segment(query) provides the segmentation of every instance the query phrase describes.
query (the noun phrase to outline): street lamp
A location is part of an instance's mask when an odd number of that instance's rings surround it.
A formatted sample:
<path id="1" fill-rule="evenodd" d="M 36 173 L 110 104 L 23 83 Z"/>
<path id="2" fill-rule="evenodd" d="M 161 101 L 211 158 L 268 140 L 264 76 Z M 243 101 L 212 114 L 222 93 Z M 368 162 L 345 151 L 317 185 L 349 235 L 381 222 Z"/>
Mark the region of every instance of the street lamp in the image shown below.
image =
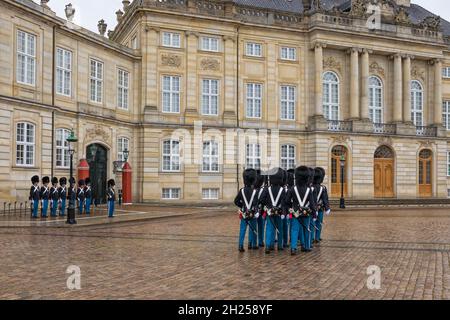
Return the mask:
<path id="1" fill-rule="evenodd" d="M 341 155 L 340 159 L 341 177 L 341 190 L 340 207 L 341 209 L 345 209 L 344 189 L 344 182 L 345 164 L 345 156 L 343 155 Z"/>
<path id="2" fill-rule="evenodd" d="M 75 135 L 73 130 L 72 129 L 70 133 L 66 141 L 67 141 L 69 145 L 70 165 L 70 171 L 69 186 L 71 185 L 70 184 L 73 179 L 73 156 L 75 152 L 75 151 L 72 147 L 71 143 L 74 143 L 78 141 L 78 140 Z M 77 223 L 75 217 L 75 207 L 76 205 L 74 200 L 73 200 L 71 196 L 69 199 L 69 203 L 67 219 L 66 223 L 71 224 L 75 224 Z"/>
<path id="3" fill-rule="evenodd" d="M 127 162 L 129 155 L 129 150 L 127 149 L 126 148 L 123 152 L 124 158 L 124 162 Z"/>

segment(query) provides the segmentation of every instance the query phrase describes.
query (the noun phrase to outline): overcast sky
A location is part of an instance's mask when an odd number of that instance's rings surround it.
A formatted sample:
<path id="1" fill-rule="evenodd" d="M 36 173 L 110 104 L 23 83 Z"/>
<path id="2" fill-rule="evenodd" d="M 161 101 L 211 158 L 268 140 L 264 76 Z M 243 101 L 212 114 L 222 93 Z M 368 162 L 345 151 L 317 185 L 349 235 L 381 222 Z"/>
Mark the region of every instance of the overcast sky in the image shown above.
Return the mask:
<path id="1" fill-rule="evenodd" d="M 60 17 L 65 17 L 64 10 L 65 4 L 72 3 L 76 10 L 75 18 L 74 22 L 77 24 L 98 33 L 97 24 L 100 19 L 104 19 L 108 25 L 108 29 L 114 28 L 116 24 L 116 18 L 115 13 L 119 8 L 122 9 L 122 0 L 50 0 L 49 5 Z M 420 5 L 449 21 L 450 21 L 450 4 L 448 0 L 413 0 L 412 2 Z M 34 0 L 35 2 L 40 3 L 40 0 Z"/>

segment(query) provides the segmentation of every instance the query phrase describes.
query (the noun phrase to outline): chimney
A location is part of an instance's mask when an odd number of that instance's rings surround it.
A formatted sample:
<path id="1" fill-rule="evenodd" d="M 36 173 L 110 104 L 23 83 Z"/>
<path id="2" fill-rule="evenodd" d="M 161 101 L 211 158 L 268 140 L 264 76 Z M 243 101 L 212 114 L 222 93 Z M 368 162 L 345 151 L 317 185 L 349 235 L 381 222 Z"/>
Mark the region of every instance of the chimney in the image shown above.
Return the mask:
<path id="1" fill-rule="evenodd" d="M 101 19 L 98 23 L 98 29 L 99 33 L 101 36 L 105 36 L 105 34 L 107 29 L 107 25 L 103 19 Z"/>
<path id="2" fill-rule="evenodd" d="M 304 11 L 305 12 L 311 10 L 311 0 L 302 0 Z"/>
<path id="3" fill-rule="evenodd" d="M 120 9 L 116 12 L 117 22 L 120 22 L 122 18 L 124 13 L 123 13 Z"/>
<path id="4" fill-rule="evenodd" d="M 130 6 L 130 1 L 128 0 L 124 0 L 122 1 L 123 7 L 123 11 L 125 12 L 127 11 L 129 6 Z"/>

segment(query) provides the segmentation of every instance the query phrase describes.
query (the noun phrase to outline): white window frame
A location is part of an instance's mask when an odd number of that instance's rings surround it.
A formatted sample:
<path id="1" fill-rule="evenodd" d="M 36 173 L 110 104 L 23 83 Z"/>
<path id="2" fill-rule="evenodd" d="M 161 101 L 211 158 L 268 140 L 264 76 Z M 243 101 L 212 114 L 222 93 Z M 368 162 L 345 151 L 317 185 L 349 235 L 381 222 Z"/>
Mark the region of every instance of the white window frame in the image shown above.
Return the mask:
<path id="1" fill-rule="evenodd" d="M 373 123 L 384 123 L 384 97 L 383 82 L 379 77 L 375 76 L 370 76 L 368 80 L 369 87 L 368 89 L 369 117 Z M 380 85 L 372 85 L 370 80 L 373 78 L 376 79 Z M 375 115 L 378 110 L 380 113 L 380 117 L 379 121 L 375 121 Z M 377 93 L 377 92 L 379 91 L 379 97 Z M 378 102 L 378 97 L 380 100 Z"/>
<path id="2" fill-rule="evenodd" d="M 60 128 L 56 129 L 55 139 L 56 154 L 56 161 L 55 166 L 58 168 L 69 168 L 70 164 L 69 143 L 67 140 L 70 134 L 70 130 L 63 128 Z M 58 154 L 59 152 L 60 156 Z"/>
<path id="3" fill-rule="evenodd" d="M 126 137 L 120 136 L 122 137 L 118 137 L 117 142 L 117 160 L 120 161 L 125 161 L 124 151 L 126 148 L 129 152 L 130 150 L 130 139 Z"/>
<path id="4" fill-rule="evenodd" d="M 295 169 L 296 163 L 296 146 L 292 144 L 283 144 L 281 147 L 280 153 L 281 157 L 281 168 L 285 170 L 294 169 Z"/>
<path id="5" fill-rule="evenodd" d="M 263 45 L 260 43 L 251 42 L 247 42 L 245 48 L 246 56 L 253 57 L 262 57 L 263 55 Z"/>
<path id="6" fill-rule="evenodd" d="M 63 48 L 57 47 L 56 51 L 56 80 L 55 84 L 56 88 L 56 94 L 64 96 L 71 97 L 72 87 L 72 51 Z"/>
<path id="7" fill-rule="evenodd" d="M 261 145 L 257 143 L 250 143 L 246 145 L 246 168 L 260 169 L 261 167 L 261 153 L 262 155 Z"/>
<path id="8" fill-rule="evenodd" d="M 202 115 L 217 116 L 219 112 L 219 99 L 220 85 L 219 80 L 215 79 L 202 79 L 202 95 L 201 100 L 202 108 L 201 106 L 202 111 Z M 214 93 L 213 86 L 215 82 L 216 91 Z"/>
<path id="9" fill-rule="evenodd" d="M 90 60 L 90 80 L 89 84 L 90 92 L 90 101 L 99 104 L 103 104 L 104 81 L 104 64 L 102 61 L 92 58 Z M 98 71 L 101 67 L 101 72 Z"/>
<path id="10" fill-rule="evenodd" d="M 450 79 L 450 66 L 446 66 L 448 67 L 443 67 L 442 70 L 442 77 L 446 79 Z"/>
<path id="11" fill-rule="evenodd" d="M 17 44 L 17 53 L 16 80 L 18 83 L 31 86 L 36 86 L 36 53 L 37 39 L 36 35 L 21 30 L 17 30 L 16 38 Z M 23 48 L 19 48 L 21 47 L 19 37 L 22 35 L 24 38 L 24 44 Z"/>
<path id="12" fill-rule="evenodd" d="M 24 167 L 32 167 L 35 165 L 36 141 L 36 128 L 35 124 L 28 122 L 17 122 L 15 127 L 16 141 L 16 154 L 15 156 L 16 160 L 15 162 L 17 166 Z M 23 125 L 23 140 L 19 139 L 19 135 L 18 133 L 19 129 L 19 125 Z M 18 153 L 19 151 L 19 146 L 21 146 L 22 152 L 22 161 L 19 161 Z M 28 134 L 31 128 L 32 136 L 32 141 L 28 141 Z M 31 155 L 32 163 L 27 163 L 29 153 Z"/>
<path id="13" fill-rule="evenodd" d="M 283 46 L 280 49 L 280 59 L 283 60 L 292 61 L 296 61 L 297 59 L 297 48 L 293 47 Z"/>
<path id="14" fill-rule="evenodd" d="M 443 101 L 442 117 L 444 126 L 447 129 L 445 130 L 450 130 L 450 100 L 447 100 Z"/>
<path id="15" fill-rule="evenodd" d="M 164 200 L 179 200 L 181 197 L 181 188 L 162 188 L 161 193 L 161 198 Z M 175 194 L 176 193 L 179 195 L 175 196 Z M 167 196 L 167 197 L 165 196 L 166 194 Z"/>
<path id="16" fill-rule="evenodd" d="M 181 144 L 179 140 L 169 139 L 165 140 L 163 140 L 162 145 L 162 171 L 165 172 L 180 172 L 181 170 L 181 163 L 180 159 L 181 159 L 180 153 Z M 166 152 L 165 145 L 166 147 L 167 143 L 169 143 L 169 152 Z M 177 154 L 174 150 L 177 145 L 178 147 L 178 152 Z M 165 165 L 168 164 L 168 166 Z"/>
<path id="17" fill-rule="evenodd" d="M 161 85 L 162 89 L 162 113 L 180 113 L 181 105 L 180 107 L 181 101 L 181 76 L 166 75 L 162 75 L 162 81 Z M 165 87 L 166 79 L 168 79 L 169 83 L 169 87 L 167 88 Z M 176 81 L 178 84 L 178 88 L 176 88 Z M 166 105 L 166 100 L 170 104 Z M 165 96 L 167 96 L 168 100 L 165 99 Z"/>
<path id="18" fill-rule="evenodd" d="M 323 74 L 323 109 L 324 117 L 328 120 L 336 121 L 339 120 L 340 114 L 340 81 L 338 76 L 335 72 L 331 71 L 325 71 Z M 332 74 L 336 77 L 336 81 L 325 80 L 325 75 L 329 73 Z M 336 86 L 337 92 L 337 102 L 333 101 L 333 92 L 334 86 Z M 333 108 L 337 108 L 337 116 L 335 117 L 333 112 Z M 325 95 L 325 89 L 326 85 L 328 88 L 328 96 Z M 325 110 L 328 109 L 328 112 Z"/>
<path id="19" fill-rule="evenodd" d="M 423 118 L 424 109 L 424 104 L 423 106 L 424 98 L 424 93 L 422 84 L 417 80 L 412 80 L 411 85 L 411 119 L 415 126 L 424 126 L 424 121 L 423 123 L 424 117 Z M 420 90 L 416 89 L 413 89 L 413 83 L 415 82 L 420 85 Z M 418 101 L 417 96 L 420 92 L 421 94 L 421 99 L 419 100 Z M 420 115 L 420 125 L 417 121 L 419 117 Z"/>
<path id="20" fill-rule="evenodd" d="M 219 148 L 219 144 L 217 141 L 211 140 L 207 140 L 209 141 L 203 141 L 202 156 L 202 172 L 212 172 L 216 173 L 220 171 L 220 166 L 219 159 L 220 153 Z M 214 147 L 216 151 L 214 155 L 213 149 Z"/>
<path id="21" fill-rule="evenodd" d="M 127 71 L 123 69 L 118 69 L 118 74 L 117 72 L 118 77 L 117 79 L 118 83 L 118 87 L 117 100 L 118 108 L 124 110 L 129 110 L 129 91 L 130 77 L 130 73 Z"/>
<path id="22" fill-rule="evenodd" d="M 218 188 L 202 188 L 202 199 L 205 200 L 219 200 L 220 194 L 220 189 Z"/>
<path id="23" fill-rule="evenodd" d="M 200 47 L 202 51 L 215 52 L 219 52 L 220 50 L 220 43 L 219 38 L 215 37 L 202 36 L 200 42 Z"/>
<path id="24" fill-rule="evenodd" d="M 162 46 L 166 47 L 175 48 L 181 48 L 181 33 L 171 32 L 166 31 L 162 33 Z"/>
<path id="25" fill-rule="evenodd" d="M 246 83 L 246 117 L 249 118 L 260 119 L 262 116 L 262 105 L 263 89 L 263 85 L 260 83 Z M 259 95 L 256 94 L 258 87 L 259 89 Z"/>
<path id="26" fill-rule="evenodd" d="M 295 120 L 296 116 L 296 103 L 297 99 L 296 86 L 288 85 L 280 85 L 280 120 Z"/>

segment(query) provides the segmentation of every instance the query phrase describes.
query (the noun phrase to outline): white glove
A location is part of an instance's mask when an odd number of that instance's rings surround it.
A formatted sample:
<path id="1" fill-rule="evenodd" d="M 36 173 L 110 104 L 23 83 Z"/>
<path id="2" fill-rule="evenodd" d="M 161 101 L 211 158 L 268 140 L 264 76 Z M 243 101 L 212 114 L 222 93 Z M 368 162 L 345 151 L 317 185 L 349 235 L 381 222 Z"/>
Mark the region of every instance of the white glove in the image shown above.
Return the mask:
<path id="1" fill-rule="evenodd" d="M 325 212 L 328 217 L 331 213 L 331 209 L 329 209 Z"/>
<path id="2" fill-rule="evenodd" d="M 258 219 L 260 215 L 258 211 L 255 215 L 255 218 Z"/>
<path id="3" fill-rule="evenodd" d="M 318 219 L 313 219 L 313 222 L 316 222 L 317 220 Z"/>
<path id="4" fill-rule="evenodd" d="M 285 219 L 285 215 L 281 215 L 281 219 L 284 220 Z"/>

